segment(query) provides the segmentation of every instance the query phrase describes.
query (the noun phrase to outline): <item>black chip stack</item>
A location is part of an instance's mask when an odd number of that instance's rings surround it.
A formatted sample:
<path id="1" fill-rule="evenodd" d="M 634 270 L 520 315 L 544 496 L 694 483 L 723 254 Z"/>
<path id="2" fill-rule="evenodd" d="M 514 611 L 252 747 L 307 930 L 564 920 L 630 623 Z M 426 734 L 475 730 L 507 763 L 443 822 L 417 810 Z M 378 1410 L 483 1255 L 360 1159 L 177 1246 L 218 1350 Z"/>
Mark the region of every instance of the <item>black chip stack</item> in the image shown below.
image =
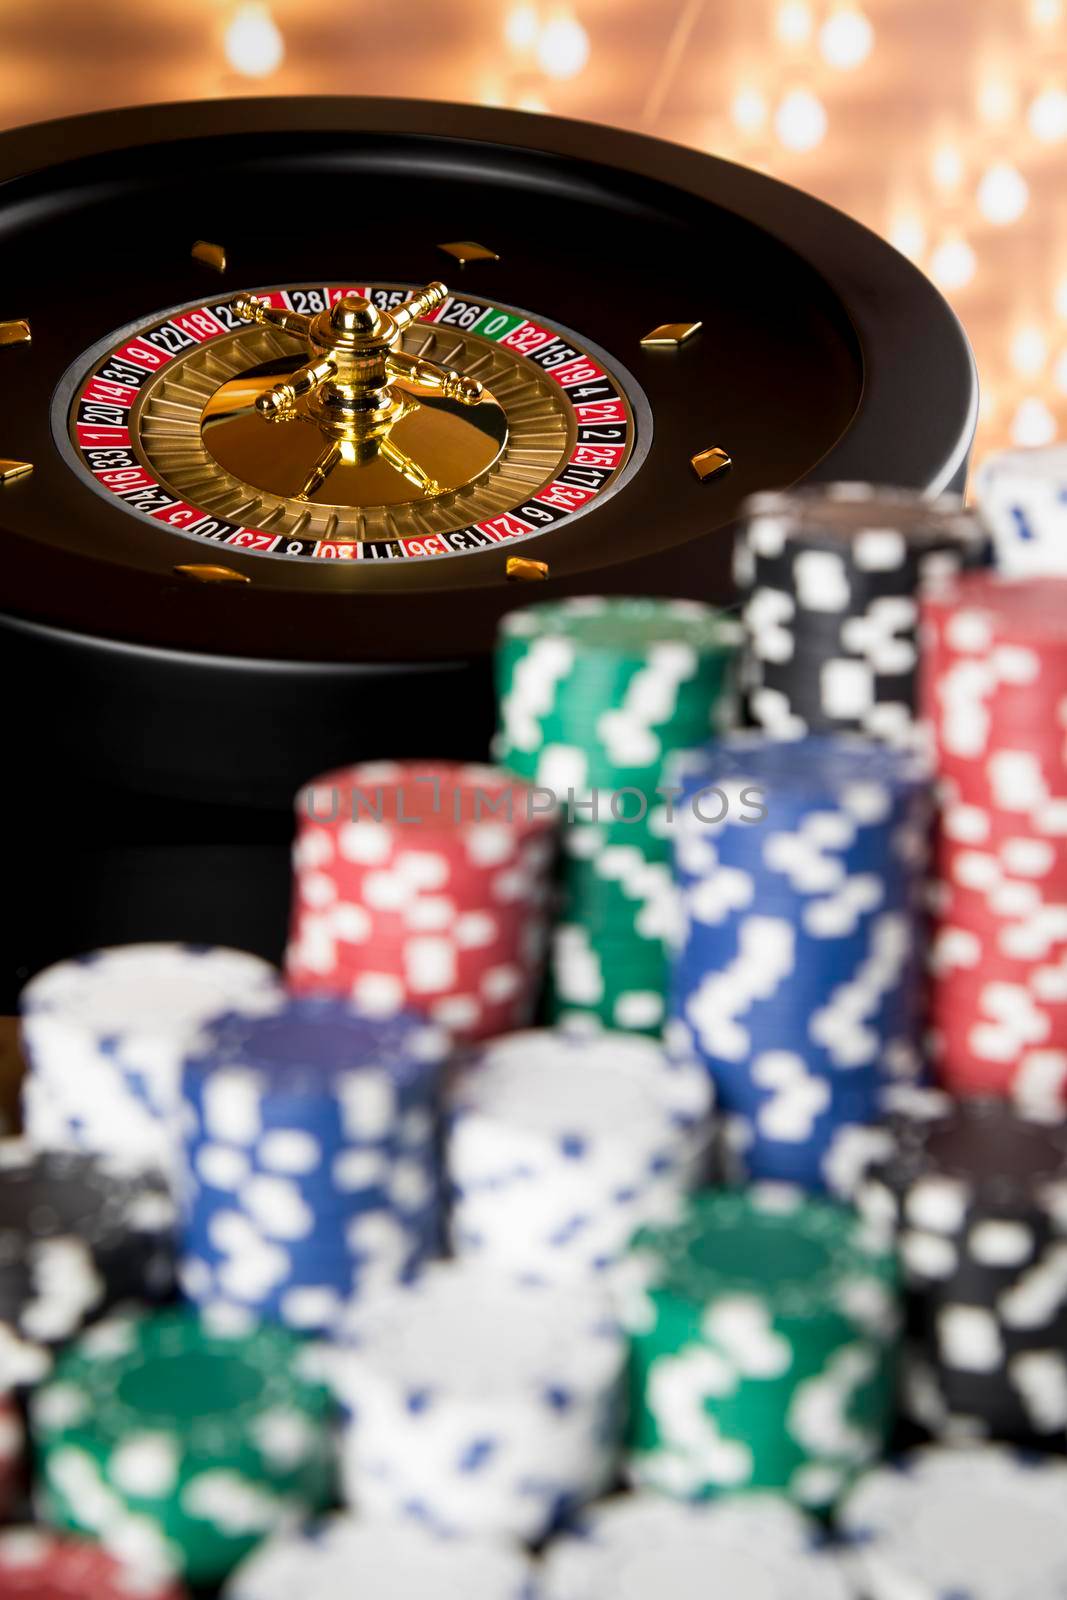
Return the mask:
<path id="1" fill-rule="evenodd" d="M 134 1174 L 105 1161 L 81 1154 L 38 1154 L 20 1140 L 0 1140 L 0 1390 L 36 1382 L 51 1369 L 50 1349 L 67 1341 L 103 1312 L 127 1302 L 157 1302 L 167 1299 L 174 1291 L 174 1207 L 163 1179 L 143 1172 Z"/>
<path id="2" fill-rule="evenodd" d="M 735 573 L 746 636 L 741 676 L 751 722 L 776 737 L 799 737 L 809 732 L 855 732 L 899 746 L 915 740 L 918 594 L 931 580 L 989 562 L 989 538 L 954 496 L 932 501 L 910 491 L 843 483 L 825 487 L 756 494 L 747 501 L 735 549 Z"/>
<path id="3" fill-rule="evenodd" d="M 1067 1124 L 1020 1112 L 1005 1101 L 975 1098 L 955 1102 L 939 1091 L 907 1091 L 907 1107 L 889 1119 L 892 1153 L 871 1165 L 857 1192 L 857 1206 L 872 1224 L 889 1223 L 897 1234 L 907 1294 L 907 1346 L 903 1398 L 905 1413 L 934 1437 L 951 1441 L 991 1438 L 1048 1450 L 1063 1448 L 1067 1432 Z"/>

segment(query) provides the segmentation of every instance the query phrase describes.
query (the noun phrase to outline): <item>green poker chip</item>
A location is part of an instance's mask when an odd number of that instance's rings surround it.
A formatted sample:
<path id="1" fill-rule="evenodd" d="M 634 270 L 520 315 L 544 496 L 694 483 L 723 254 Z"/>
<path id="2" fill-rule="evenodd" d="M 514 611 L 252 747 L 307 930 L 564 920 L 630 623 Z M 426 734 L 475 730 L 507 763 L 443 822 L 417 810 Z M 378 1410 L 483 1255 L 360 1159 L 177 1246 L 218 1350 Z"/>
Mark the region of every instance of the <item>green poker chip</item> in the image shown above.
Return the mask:
<path id="1" fill-rule="evenodd" d="M 181 1310 L 143 1317 L 115 1318 L 99 1323 L 61 1355 L 51 1379 L 37 1390 L 30 1405 L 42 1513 L 51 1524 L 92 1538 L 116 1552 L 199 1584 L 217 1583 L 265 1536 L 287 1522 L 327 1507 L 333 1494 L 332 1399 L 314 1370 L 315 1351 L 282 1328 L 265 1325 L 232 1336 Z"/>
<path id="2" fill-rule="evenodd" d="M 584 1021 L 611 1029 L 660 1035 L 665 1021 L 668 957 L 662 942 L 611 937 L 601 930 L 588 928 L 579 923 L 558 924 L 553 934 L 547 1007 L 550 1020 L 561 1025 Z"/>
<path id="3" fill-rule="evenodd" d="M 773 1489 L 818 1514 L 829 1509 L 858 1472 L 884 1452 L 891 1423 L 900 1316 L 896 1259 L 883 1236 L 872 1234 L 855 1212 L 780 1186 L 756 1186 L 744 1191 L 711 1190 L 692 1197 L 683 1220 L 672 1228 L 643 1230 L 636 1238 L 623 1270 L 623 1317 L 632 1341 L 629 1473 L 633 1482 L 688 1499 L 705 1499 L 736 1492 Z"/>
<path id="4" fill-rule="evenodd" d="M 619 787 L 634 786 L 651 797 L 672 751 L 702 746 L 723 724 L 731 697 L 734 658 L 739 636 L 735 618 L 695 602 L 631 598 L 584 597 L 529 607 L 503 618 L 496 658 L 499 721 L 495 758 L 527 781 L 586 794 L 592 789 L 604 790 L 606 800 Z"/>
<path id="5" fill-rule="evenodd" d="M 558 873 L 561 923 L 553 937 L 548 1013 L 551 1021 L 579 1021 L 656 1034 L 662 1029 L 675 912 L 671 865 L 671 814 L 679 757 L 704 746 L 730 719 L 738 629 L 734 618 L 696 602 L 635 598 L 583 597 L 528 607 L 503 618 L 496 657 L 499 714 L 495 758 L 518 777 L 552 791 L 561 807 L 565 821 Z"/>

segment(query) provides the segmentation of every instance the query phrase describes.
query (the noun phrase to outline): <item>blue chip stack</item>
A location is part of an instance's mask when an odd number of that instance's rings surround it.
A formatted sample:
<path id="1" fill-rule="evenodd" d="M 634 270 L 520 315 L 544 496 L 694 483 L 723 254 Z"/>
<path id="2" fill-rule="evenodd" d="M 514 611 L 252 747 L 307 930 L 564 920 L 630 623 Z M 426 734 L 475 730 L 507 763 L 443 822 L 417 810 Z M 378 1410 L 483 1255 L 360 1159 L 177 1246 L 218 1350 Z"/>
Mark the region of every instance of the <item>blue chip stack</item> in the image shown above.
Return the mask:
<path id="1" fill-rule="evenodd" d="M 370 1288 L 407 1280 L 439 1247 L 442 1229 L 437 1117 L 439 1078 L 446 1047 L 440 1031 L 406 1013 L 388 1019 L 368 1018 L 336 998 L 281 998 L 255 1015 L 230 1013 L 212 1025 L 184 1066 L 181 1284 L 187 1296 L 205 1310 L 276 1321 L 305 1332 L 329 1333 L 342 1312 Z"/>
<path id="2" fill-rule="evenodd" d="M 676 874 L 684 910 L 684 929 L 673 973 L 673 1009 L 716 1081 L 729 1178 L 788 1182 L 847 1195 L 864 1161 L 882 1136 L 875 1127 L 887 1084 L 920 1076 L 922 886 L 930 819 L 929 782 L 921 759 L 843 736 L 814 736 L 787 743 L 741 733 L 706 751 L 686 775 L 675 830 Z"/>

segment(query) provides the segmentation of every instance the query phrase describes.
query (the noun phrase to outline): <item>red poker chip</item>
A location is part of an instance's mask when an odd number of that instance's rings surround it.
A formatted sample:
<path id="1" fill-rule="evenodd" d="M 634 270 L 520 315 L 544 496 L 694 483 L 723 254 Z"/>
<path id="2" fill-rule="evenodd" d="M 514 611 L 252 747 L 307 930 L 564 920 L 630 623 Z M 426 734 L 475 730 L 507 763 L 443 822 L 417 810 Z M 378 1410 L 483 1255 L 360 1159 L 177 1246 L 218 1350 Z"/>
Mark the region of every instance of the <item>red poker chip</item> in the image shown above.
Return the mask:
<path id="1" fill-rule="evenodd" d="M 372 763 L 327 774 L 308 785 L 298 800 L 292 924 L 286 958 L 287 979 L 294 992 L 342 994 L 371 1011 L 420 1010 L 465 1041 L 528 1024 L 537 1002 L 546 943 L 556 818 L 533 804 L 534 791 L 498 769 L 443 763 Z"/>
<path id="2" fill-rule="evenodd" d="M 995 571 L 983 568 L 959 573 L 938 581 L 922 600 L 923 621 L 947 632 L 955 650 L 980 651 L 984 642 L 980 633 L 976 633 L 971 618 L 978 616 L 996 637 L 1030 644 L 1044 651 L 1055 647 L 1067 652 L 1067 578 L 1042 576 L 1037 578 L 1008 578 Z"/>
<path id="3" fill-rule="evenodd" d="M 55 1535 L 42 1528 L 26 1526 L 0 1532 L 0 1600 L 100 1600 L 185 1600 L 186 1591 L 172 1580 L 155 1580 L 125 1567 L 99 1546 Z"/>
<path id="4" fill-rule="evenodd" d="M 1067 1098 L 1067 579 L 1012 580 L 982 571 L 954 577 L 923 602 L 923 708 L 933 734 L 942 804 L 930 902 L 935 924 L 931 948 L 930 1008 L 933 1050 L 941 1083 L 958 1093 L 990 1092 L 1027 1098 Z"/>

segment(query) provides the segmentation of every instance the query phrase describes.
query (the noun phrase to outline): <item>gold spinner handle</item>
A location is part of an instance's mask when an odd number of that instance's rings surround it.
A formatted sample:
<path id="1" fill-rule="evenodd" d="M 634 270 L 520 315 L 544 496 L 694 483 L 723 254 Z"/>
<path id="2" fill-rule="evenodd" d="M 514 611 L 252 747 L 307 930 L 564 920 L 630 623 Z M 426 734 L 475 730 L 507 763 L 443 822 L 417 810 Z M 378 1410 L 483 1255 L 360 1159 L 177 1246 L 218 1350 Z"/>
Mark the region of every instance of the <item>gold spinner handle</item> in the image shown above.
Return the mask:
<path id="1" fill-rule="evenodd" d="M 259 395 L 256 408 L 268 420 L 283 420 L 294 415 L 297 399 L 307 396 L 307 408 L 328 432 L 355 440 L 377 430 L 402 408 L 403 401 L 390 391 L 396 379 L 468 406 L 478 403 L 484 393 L 481 382 L 425 358 L 413 358 L 397 348 L 403 330 L 443 302 L 448 288 L 436 280 L 390 311 L 381 310 L 368 298 L 352 291 L 342 296 L 332 307 L 311 316 L 275 308 L 248 294 L 239 295 L 231 304 L 238 315 L 257 324 L 279 328 L 306 341 L 308 361 L 298 371 Z"/>

